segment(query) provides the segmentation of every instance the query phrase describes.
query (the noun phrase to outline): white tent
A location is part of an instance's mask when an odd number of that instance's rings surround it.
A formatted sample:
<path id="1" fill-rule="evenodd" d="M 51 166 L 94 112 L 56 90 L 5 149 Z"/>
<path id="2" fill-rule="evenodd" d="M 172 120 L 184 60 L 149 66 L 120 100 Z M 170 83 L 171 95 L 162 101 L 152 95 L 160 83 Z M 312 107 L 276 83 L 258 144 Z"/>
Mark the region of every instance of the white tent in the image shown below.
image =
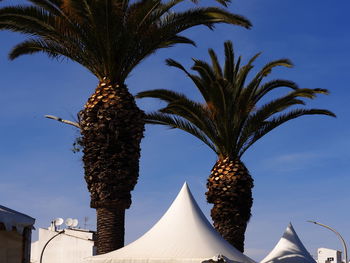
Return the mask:
<path id="1" fill-rule="evenodd" d="M 286 229 L 282 237 L 274 248 L 260 263 L 316 263 L 316 262 L 309 253 L 304 246 L 295 231 L 291 223 L 290 223 Z"/>
<path id="2" fill-rule="evenodd" d="M 216 231 L 209 222 L 198 206 L 191 193 L 186 183 L 185 183 L 178 195 L 168 210 L 158 222 L 145 234 L 140 238 L 132 243 L 120 249 L 102 255 L 86 258 L 84 262 L 95 263 L 181 263 L 200 263 L 203 261 L 208 260 L 218 255 L 223 255 L 228 262 L 253 263 L 255 262 L 240 252 L 223 239 Z"/>

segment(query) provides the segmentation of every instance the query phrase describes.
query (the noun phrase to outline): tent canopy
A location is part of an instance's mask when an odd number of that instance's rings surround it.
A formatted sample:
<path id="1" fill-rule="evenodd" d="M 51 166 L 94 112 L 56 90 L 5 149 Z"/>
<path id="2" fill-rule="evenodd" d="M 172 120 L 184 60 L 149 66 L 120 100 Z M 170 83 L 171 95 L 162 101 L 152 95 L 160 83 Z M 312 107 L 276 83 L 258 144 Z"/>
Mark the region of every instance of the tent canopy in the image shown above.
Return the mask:
<path id="1" fill-rule="evenodd" d="M 8 231 L 12 231 L 12 228 L 15 227 L 17 231 L 21 234 L 22 233 L 24 228 L 27 227 L 31 227 L 34 225 L 35 219 L 31 217 L 6 207 L 0 205 L 0 223 L 4 224 L 6 230 Z"/>
<path id="2" fill-rule="evenodd" d="M 168 210 L 158 222 L 145 234 L 140 238 L 132 243 L 120 249 L 101 255 L 87 258 L 84 262 L 95 263 L 120 263 L 124 262 L 133 263 L 184 263 L 201 262 L 212 258 L 218 255 L 224 255 L 228 262 L 253 263 L 255 262 L 240 252 L 232 246 L 219 235 L 206 218 L 195 201 L 186 183 L 185 183 L 178 195 Z"/>
<path id="3" fill-rule="evenodd" d="M 309 253 L 304 246 L 295 231 L 291 223 L 290 223 L 286 229 L 282 237 L 274 248 L 260 263 L 316 263 L 316 262 Z"/>

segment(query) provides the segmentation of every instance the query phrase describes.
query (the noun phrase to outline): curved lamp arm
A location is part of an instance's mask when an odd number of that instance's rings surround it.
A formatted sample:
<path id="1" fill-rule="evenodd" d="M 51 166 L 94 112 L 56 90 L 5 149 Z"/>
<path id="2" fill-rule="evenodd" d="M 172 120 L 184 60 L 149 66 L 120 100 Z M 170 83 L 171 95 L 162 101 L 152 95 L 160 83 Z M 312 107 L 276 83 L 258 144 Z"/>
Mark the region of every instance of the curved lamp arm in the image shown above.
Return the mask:
<path id="1" fill-rule="evenodd" d="M 44 246 L 41 253 L 40 258 L 40 263 L 42 263 L 43 254 L 47 246 L 51 240 L 52 240 L 59 235 L 65 232 L 65 230 L 63 230 L 59 232 L 48 240 Z"/>
<path id="2" fill-rule="evenodd" d="M 74 126 L 80 129 L 81 128 L 78 122 L 71 121 L 69 120 L 65 120 L 59 117 L 58 117 L 51 115 L 45 115 L 46 118 L 56 120 L 63 123 Z"/>
<path id="3" fill-rule="evenodd" d="M 349 263 L 348 261 L 347 246 L 344 239 L 343 238 L 340 234 L 339 232 L 338 232 L 334 229 L 329 226 L 326 225 L 315 221 L 310 221 L 309 219 L 307 222 L 313 223 L 321 226 L 326 228 L 330 230 L 336 234 L 340 240 L 343 246 L 345 261 L 345 263 Z"/>

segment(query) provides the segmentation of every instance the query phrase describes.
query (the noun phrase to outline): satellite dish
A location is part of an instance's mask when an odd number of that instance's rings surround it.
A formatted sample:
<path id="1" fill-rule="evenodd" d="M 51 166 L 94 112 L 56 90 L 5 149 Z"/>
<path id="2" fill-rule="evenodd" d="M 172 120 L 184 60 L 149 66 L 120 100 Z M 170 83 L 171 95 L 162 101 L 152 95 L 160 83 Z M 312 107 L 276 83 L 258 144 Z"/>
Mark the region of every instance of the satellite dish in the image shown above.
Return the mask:
<path id="1" fill-rule="evenodd" d="M 71 228 L 72 227 L 77 227 L 78 223 L 79 223 L 78 219 L 73 219 L 72 222 L 73 220 Z"/>
<path id="2" fill-rule="evenodd" d="M 53 221 L 54 225 L 55 226 L 59 226 L 63 224 L 64 220 L 61 218 L 57 218 Z"/>
<path id="3" fill-rule="evenodd" d="M 66 226 L 71 227 L 73 224 L 73 219 L 71 218 L 67 218 L 65 222 Z"/>

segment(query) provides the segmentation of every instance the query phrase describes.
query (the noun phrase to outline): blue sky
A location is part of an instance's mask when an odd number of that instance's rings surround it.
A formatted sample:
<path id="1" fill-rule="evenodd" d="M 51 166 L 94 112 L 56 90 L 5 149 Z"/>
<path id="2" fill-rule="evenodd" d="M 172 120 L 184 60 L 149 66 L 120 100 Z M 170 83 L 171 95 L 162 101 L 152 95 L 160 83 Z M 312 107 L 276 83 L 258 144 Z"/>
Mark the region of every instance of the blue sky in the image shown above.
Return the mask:
<path id="1" fill-rule="evenodd" d="M 274 247 L 290 220 L 311 254 L 315 255 L 318 247 L 342 248 L 333 233 L 305 221 L 311 219 L 333 226 L 344 235 L 345 240 L 350 240 L 349 215 L 350 156 L 349 78 L 350 66 L 349 1 L 255 0 L 233 0 L 230 11 L 247 16 L 255 26 L 250 30 L 222 25 L 212 32 L 203 27 L 189 30 L 185 34 L 197 42 L 198 48 L 183 45 L 160 51 L 142 63 L 130 76 L 127 83 L 132 93 L 155 88 L 165 88 L 184 92 L 194 99 L 200 97 L 190 82 L 176 69 L 165 66 L 164 60 L 169 57 L 177 60 L 187 66 L 191 66 L 191 57 L 208 60 L 207 49 L 213 47 L 222 58 L 224 40 L 232 40 L 237 54 L 241 54 L 246 59 L 258 52 L 263 52 L 256 65 L 262 65 L 270 60 L 287 57 L 294 61 L 294 69 L 276 69 L 271 77 L 291 79 L 306 88 L 327 88 L 332 93 L 328 96 L 321 96 L 310 103 L 309 107 L 324 107 L 337 113 L 337 119 L 320 116 L 307 117 L 292 121 L 277 129 L 257 143 L 246 153 L 243 159 L 255 180 L 253 214 L 247 230 L 246 254 L 257 260 L 261 259 Z M 83 177 L 81 155 L 71 153 L 72 144 L 78 133 L 76 129 L 44 118 L 45 113 L 73 120 L 97 85 L 97 79 L 79 65 L 65 60 L 61 61 L 49 60 L 45 55 L 25 56 L 11 62 L 7 60 L 7 55 L 12 46 L 23 38 L 19 35 L 7 32 L 0 32 L 0 90 L 0 203 L 36 218 L 36 227 L 47 227 L 52 219 L 58 217 L 77 217 L 83 226 L 84 217 L 88 217 L 88 227 L 95 228 L 95 211 L 89 208 L 89 196 Z M 186 179 L 194 195 L 204 212 L 209 217 L 210 205 L 206 204 L 204 195 L 206 179 L 217 157 L 206 146 L 183 132 L 159 127 L 147 127 L 142 146 L 141 168 L 139 182 L 133 192 L 133 205 L 127 212 L 126 241 L 130 242 L 140 236 L 156 222 L 169 206 Z M 162 106 L 158 101 L 142 100 L 137 102 L 143 110 L 152 110 Z M 1 5 L 16 3 L 4 0 Z"/>

